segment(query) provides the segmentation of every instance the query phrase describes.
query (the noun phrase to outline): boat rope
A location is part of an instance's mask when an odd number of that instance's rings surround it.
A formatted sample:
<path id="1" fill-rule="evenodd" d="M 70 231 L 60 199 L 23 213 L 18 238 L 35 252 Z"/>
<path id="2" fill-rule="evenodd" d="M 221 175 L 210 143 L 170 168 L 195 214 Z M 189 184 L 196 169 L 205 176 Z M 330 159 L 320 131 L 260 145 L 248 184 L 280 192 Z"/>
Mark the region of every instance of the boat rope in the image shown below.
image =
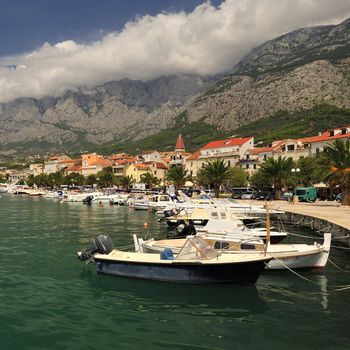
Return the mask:
<path id="1" fill-rule="evenodd" d="M 279 259 L 273 256 L 272 257 L 272 258 L 279 262 L 281 265 L 294 274 L 302 279 L 311 283 L 319 286 L 319 283 L 316 282 L 301 275 L 289 267 L 285 264 Z M 265 263 L 266 266 L 268 266 L 268 263 Z"/>
<path id="2" fill-rule="evenodd" d="M 330 225 L 325 228 L 315 231 L 316 232 L 318 233 L 327 232 L 332 229 L 332 225 Z"/>
<path id="3" fill-rule="evenodd" d="M 289 227 L 299 226 L 304 220 L 304 218 L 299 221 L 295 223 L 293 222 L 286 222 L 286 223 L 288 226 Z"/>
<path id="4" fill-rule="evenodd" d="M 350 250 L 350 247 L 343 247 L 339 246 L 331 245 L 331 247 L 337 249 Z"/>
<path id="5" fill-rule="evenodd" d="M 321 237 L 316 237 L 304 235 L 294 233 L 290 233 L 289 231 L 288 235 L 293 236 L 310 239 L 317 240 L 322 240 L 325 238 Z M 331 247 L 337 249 L 350 250 L 350 247 L 343 247 L 341 246 L 331 245 Z M 347 236 L 339 237 L 332 237 L 332 241 L 338 240 L 346 238 L 350 238 L 349 235 L 345 235 Z"/>
<path id="6" fill-rule="evenodd" d="M 304 238 L 313 239 L 323 240 L 325 238 L 321 237 L 316 237 L 304 235 L 293 233 L 288 232 L 288 235 L 293 236 Z"/>
<path id="7" fill-rule="evenodd" d="M 304 276 L 303 276 L 292 269 L 285 264 L 279 259 L 273 256 L 271 257 L 277 261 L 288 270 L 298 277 L 308 282 L 318 286 L 321 287 L 322 285 L 316 282 L 311 280 Z M 348 289 L 350 289 L 350 285 L 341 285 L 337 286 L 333 285 L 328 285 L 327 283 L 327 287 L 334 288 L 336 289 L 331 292 L 333 292 L 340 291 Z M 265 263 L 266 266 L 268 266 L 268 263 Z"/>
<path id="8" fill-rule="evenodd" d="M 329 259 L 327 260 L 336 268 L 343 272 L 350 273 L 350 270 L 346 270 L 342 268 L 337 265 L 332 261 Z"/>
<path id="9" fill-rule="evenodd" d="M 118 246 L 118 250 L 127 250 L 131 248 L 135 248 L 134 247 L 133 243 L 132 245 Z"/>

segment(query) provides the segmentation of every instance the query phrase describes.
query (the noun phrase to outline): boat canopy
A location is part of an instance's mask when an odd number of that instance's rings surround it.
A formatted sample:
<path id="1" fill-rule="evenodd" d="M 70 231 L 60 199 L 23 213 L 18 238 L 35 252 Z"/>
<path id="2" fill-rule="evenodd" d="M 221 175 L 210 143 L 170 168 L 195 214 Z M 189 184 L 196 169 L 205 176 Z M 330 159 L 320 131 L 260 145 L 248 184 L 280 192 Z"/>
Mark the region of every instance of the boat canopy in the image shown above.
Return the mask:
<path id="1" fill-rule="evenodd" d="M 175 260 L 209 260 L 211 259 L 216 258 L 221 254 L 212 247 L 212 246 L 201 237 L 188 237 L 185 243 L 176 257 Z"/>

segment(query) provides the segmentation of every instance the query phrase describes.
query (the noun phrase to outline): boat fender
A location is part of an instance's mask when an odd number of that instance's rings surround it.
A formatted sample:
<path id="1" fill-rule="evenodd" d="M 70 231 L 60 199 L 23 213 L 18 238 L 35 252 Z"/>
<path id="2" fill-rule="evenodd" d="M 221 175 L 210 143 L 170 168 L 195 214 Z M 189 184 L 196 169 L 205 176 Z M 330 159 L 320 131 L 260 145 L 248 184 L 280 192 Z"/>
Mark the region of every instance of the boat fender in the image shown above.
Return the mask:
<path id="1" fill-rule="evenodd" d="M 165 248 L 160 254 L 160 259 L 163 260 L 174 260 L 174 257 L 172 249 L 168 248 Z"/>

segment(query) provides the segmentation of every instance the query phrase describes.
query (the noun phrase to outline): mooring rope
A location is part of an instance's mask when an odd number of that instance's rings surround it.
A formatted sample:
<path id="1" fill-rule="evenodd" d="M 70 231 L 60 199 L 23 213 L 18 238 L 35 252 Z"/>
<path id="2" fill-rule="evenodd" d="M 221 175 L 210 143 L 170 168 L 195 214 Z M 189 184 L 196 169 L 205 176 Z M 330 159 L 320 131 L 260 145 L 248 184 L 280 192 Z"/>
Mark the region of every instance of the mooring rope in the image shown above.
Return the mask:
<path id="1" fill-rule="evenodd" d="M 321 237 L 317 237 L 302 235 L 294 233 L 290 233 L 289 231 L 288 235 L 304 238 L 316 240 L 322 240 L 325 238 Z M 331 247 L 337 249 L 350 250 L 350 247 L 345 247 L 333 245 L 331 245 Z M 346 236 L 340 237 L 332 237 L 332 241 L 338 240 L 346 238 L 350 238 L 347 234 Z"/>
<path id="2" fill-rule="evenodd" d="M 322 285 L 303 276 L 298 273 L 289 267 L 285 264 L 279 259 L 273 256 L 271 257 L 277 261 L 288 270 L 298 277 L 308 282 L 318 286 L 321 287 L 322 287 Z M 327 283 L 327 287 L 333 288 L 337 288 L 331 292 L 335 292 L 350 289 L 350 285 L 339 285 L 341 286 L 329 285 Z M 266 266 L 268 266 L 268 263 L 265 263 Z"/>
<path id="3" fill-rule="evenodd" d="M 344 247 L 332 245 L 330 247 L 337 249 L 350 250 L 350 247 Z"/>
<path id="4" fill-rule="evenodd" d="M 288 232 L 288 235 L 294 236 L 298 237 L 312 239 L 321 240 L 325 239 L 322 237 L 316 237 L 303 235 L 299 234 L 293 233 Z"/>
<path id="5" fill-rule="evenodd" d="M 303 276 L 296 272 L 285 264 L 279 259 L 273 256 L 271 257 L 277 261 L 288 270 L 294 274 L 302 279 L 303 279 L 311 283 L 319 286 L 319 284 L 318 283 L 307 278 Z M 265 263 L 266 266 L 268 266 L 268 263 Z"/>
<path id="6" fill-rule="evenodd" d="M 333 266 L 341 271 L 348 273 L 350 273 L 350 270 L 346 270 L 342 268 L 337 265 L 332 261 L 329 259 L 328 260 Z"/>

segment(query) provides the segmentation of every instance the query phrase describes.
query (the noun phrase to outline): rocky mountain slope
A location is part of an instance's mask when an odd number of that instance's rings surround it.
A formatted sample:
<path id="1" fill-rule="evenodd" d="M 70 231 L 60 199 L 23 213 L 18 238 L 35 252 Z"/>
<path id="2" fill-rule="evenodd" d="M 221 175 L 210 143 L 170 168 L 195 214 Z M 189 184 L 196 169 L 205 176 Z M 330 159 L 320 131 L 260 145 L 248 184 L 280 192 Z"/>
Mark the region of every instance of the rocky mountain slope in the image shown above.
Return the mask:
<path id="1" fill-rule="evenodd" d="M 66 147 L 84 147 L 88 145 L 108 143 L 114 140 L 124 140 L 131 137 L 138 138 L 149 135 L 161 129 L 167 128 L 181 111 L 181 107 L 193 96 L 203 90 L 210 82 L 196 76 L 169 76 L 145 82 L 125 79 L 117 82 L 110 82 L 92 89 L 83 89 L 73 92 L 67 92 L 64 96 L 57 98 L 47 97 L 39 100 L 30 98 L 18 99 L 10 103 L 0 105 L 0 143 L 3 149 L 20 148 L 30 147 L 34 149 L 56 147 L 61 145 L 62 150 Z"/>
<path id="2" fill-rule="evenodd" d="M 68 93 L 58 98 L 47 97 L 39 100 L 29 98 L 19 99 L 7 104 L 0 104 L 0 151 L 17 148 L 20 153 L 24 149 L 64 149 L 70 147 L 83 150 L 88 146 L 100 144 L 116 143 L 132 139 L 140 139 L 173 126 L 179 114 L 186 115 L 187 123 L 198 122 L 214 126 L 219 129 L 228 131 L 281 110 L 292 111 L 311 108 L 316 105 L 324 103 L 343 108 L 350 108 L 350 19 L 336 26 L 323 26 L 298 30 L 265 43 L 251 52 L 228 74 L 220 79 L 207 79 L 196 76 L 176 76 L 164 77 L 147 82 L 124 80 L 108 83 L 93 89 L 83 89 Z"/>
<path id="3" fill-rule="evenodd" d="M 346 108 L 350 107 L 350 18 L 336 26 L 324 26 L 301 29 L 290 33 L 270 41 L 253 50 L 234 68 L 232 73 L 216 83 L 188 107 L 189 122 L 204 118 L 207 123 L 218 125 L 225 130 L 233 129 L 281 110 L 292 111 L 311 108 L 322 103 L 326 103 L 339 107 Z"/>

